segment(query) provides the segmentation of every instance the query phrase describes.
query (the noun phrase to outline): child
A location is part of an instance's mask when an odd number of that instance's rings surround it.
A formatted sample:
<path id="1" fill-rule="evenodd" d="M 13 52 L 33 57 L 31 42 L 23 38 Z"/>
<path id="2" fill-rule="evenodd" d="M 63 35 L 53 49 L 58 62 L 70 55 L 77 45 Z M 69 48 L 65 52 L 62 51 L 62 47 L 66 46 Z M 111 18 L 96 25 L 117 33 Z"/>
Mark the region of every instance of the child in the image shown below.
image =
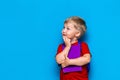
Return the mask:
<path id="1" fill-rule="evenodd" d="M 64 39 L 64 44 L 60 44 L 58 48 L 56 58 L 56 62 L 61 65 L 60 76 L 60 80 L 88 80 L 88 76 L 87 65 L 90 61 L 90 52 L 88 47 L 86 43 L 84 42 L 80 42 L 79 44 L 78 39 L 85 33 L 86 29 L 86 25 L 84 20 L 79 17 L 75 16 L 74 16 L 72 17 L 71 17 L 65 20 L 64 25 L 64 27 L 62 31 L 63 41 Z M 80 55 L 78 57 L 74 58 L 68 58 L 70 57 L 69 54 L 71 54 L 71 51 L 73 55 L 75 55 L 76 53 L 75 51 L 74 53 L 75 49 L 73 52 L 72 51 L 73 47 L 72 49 L 73 46 L 78 46 L 80 43 L 81 50 L 79 47 Z M 69 68 L 69 66 L 73 66 L 77 67 L 76 66 L 83 69 L 76 71 L 74 71 L 64 72 L 65 67 L 66 68 Z"/>

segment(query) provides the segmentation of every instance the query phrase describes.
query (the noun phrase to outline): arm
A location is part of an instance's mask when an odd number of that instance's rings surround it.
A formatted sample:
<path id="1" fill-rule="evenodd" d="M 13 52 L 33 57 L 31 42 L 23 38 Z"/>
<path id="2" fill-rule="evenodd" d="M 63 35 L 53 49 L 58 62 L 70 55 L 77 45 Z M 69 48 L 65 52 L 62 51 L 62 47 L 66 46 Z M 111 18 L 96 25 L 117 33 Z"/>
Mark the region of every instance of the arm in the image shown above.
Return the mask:
<path id="1" fill-rule="evenodd" d="M 70 49 L 70 46 L 66 46 L 63 51 L 62 51 L 56 55 L 56 60 L 58 64 L 62 64 L 64 62 L 65 58 L 65 57 L 68 53 Z"/>
<path id="2" fill-rule="evenodd" d="M 64 64 L 63 62 L 62 67 L 65 67 L 71 65 L 82 66 L 89 63 L 90 62 L 90 58 L 91 58 L 89 53 L 88 53 L 86 54 L 85 54 L 82 56 L 78 58 L 72 59 L 67 58 L 69 57 L 65 57 Z"/>
<path id="3" fill-rule="evenodd" d="M 64 62 L 65 58 L 65 56 L 67 56 L 71 47 L 70 39 L 66 38 L 68 37 L 63 37 L 63 39 L 65 43 L 66 46 L 63 51 L 59 52 L 58 53 L 56 56 L 56 60 L 58 64 L 62 64 Z"/>
<path id="4" fill-rule="evenodd" d="M 81 57 L 73 59 L 70 59 L 69 65 L 71 65 L 82 66 L 89 63 L 90 61 L 90 54 L 88 53 L 86 54 L 85 54 Z"/>
<path id="5" fill-rule="evenodd" d="M 81 51 L 83 55 L 80 57 L 73 59 L 69 59 L 67 56 L 63 64 L 62 63 L 62 67 L 65 67 L 71 65 L 82 66 L 90 62 L 91 56 L 89 50 L 89 49 L 86 43 L 83 42 L 81 46 L 82 46 L 82 51 Z"/>

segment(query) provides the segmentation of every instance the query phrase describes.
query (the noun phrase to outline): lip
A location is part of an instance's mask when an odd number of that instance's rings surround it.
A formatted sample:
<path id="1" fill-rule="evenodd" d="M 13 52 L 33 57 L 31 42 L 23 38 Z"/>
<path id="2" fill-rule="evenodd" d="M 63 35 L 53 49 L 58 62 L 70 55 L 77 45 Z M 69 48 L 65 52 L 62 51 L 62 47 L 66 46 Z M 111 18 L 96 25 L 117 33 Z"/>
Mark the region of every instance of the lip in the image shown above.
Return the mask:
<path id="1" fill-rule="evenodd" d="M 63 34 L 61 35 L 65 36 L 67 35 Z"/>

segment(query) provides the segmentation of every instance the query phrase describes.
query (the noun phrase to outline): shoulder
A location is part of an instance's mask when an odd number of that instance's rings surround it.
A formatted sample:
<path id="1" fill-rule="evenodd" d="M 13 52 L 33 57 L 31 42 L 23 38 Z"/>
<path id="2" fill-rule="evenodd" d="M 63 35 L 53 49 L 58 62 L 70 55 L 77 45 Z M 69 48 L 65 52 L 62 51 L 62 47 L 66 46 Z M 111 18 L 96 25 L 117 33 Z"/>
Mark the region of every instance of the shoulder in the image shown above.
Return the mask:
<path id="1" fill-rule="evenodd" d="M 81 44 L 86 45 L 87 45 L 87 43 L 83 41 L 82 40 Z"/>
<path id="2" fill-rule="evenodd" d="M 57 54 L 61 52 L 62 50 L 62 46 L 63 44 L 62 43 L 58 45 Z"/>
<path id="3" fill-rule="evenodd" d="M 63 43 L 62 43 L 58 45 L 58 48 L 62 48 Z"/>
<path id="4" fill-rule="evenodd" d="M 86 42 L 81 42 L 82 53 L 85 54 L 86 54 L 90 53 L 89 48 Z"/>
<path id="5" fill-rule="evenodd" d="M 81 46 L 87 46 L 89 45 L 85 42 L 81 42 Z"/>

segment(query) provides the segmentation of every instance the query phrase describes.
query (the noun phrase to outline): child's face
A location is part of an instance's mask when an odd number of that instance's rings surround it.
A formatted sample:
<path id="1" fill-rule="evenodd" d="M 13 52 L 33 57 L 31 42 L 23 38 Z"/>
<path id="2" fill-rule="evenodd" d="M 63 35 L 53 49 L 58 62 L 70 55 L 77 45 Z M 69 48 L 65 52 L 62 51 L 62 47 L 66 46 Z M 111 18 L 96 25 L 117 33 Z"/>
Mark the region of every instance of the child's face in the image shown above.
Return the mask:
<path id="1" fill-rule="evenodd" d="M 62 31 L 62 36 L 64 36 L 70 39 L 78 38 L 76 37 L 79 35 L 79 31 L 75 28 L 73 22 L 67 22 L 69 23 L 65 23 L 64 26 L 63 30 Z"/>

